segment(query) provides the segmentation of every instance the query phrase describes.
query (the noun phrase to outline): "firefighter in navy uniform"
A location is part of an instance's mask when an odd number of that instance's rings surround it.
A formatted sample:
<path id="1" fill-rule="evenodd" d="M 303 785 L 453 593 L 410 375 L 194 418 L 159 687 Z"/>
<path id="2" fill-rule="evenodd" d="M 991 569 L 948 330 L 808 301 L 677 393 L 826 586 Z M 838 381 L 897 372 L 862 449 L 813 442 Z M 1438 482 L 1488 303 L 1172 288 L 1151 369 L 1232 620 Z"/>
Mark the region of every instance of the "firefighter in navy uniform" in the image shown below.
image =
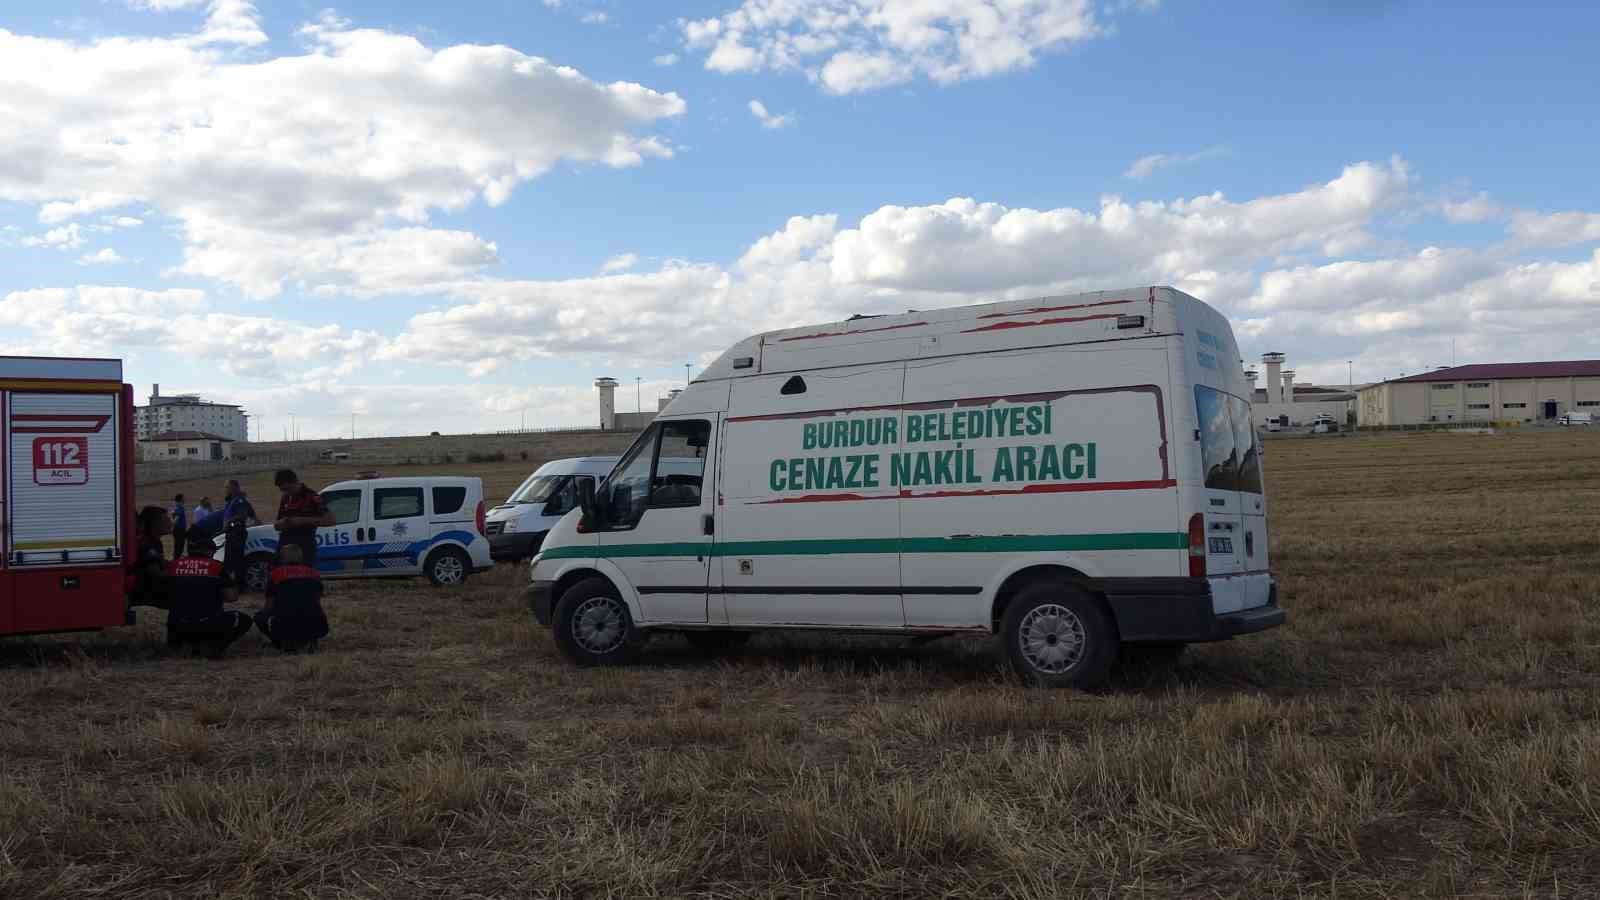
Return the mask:
<path id="1" fill-rule="evenodd" d="M 224 605 L 236 599 L 237 591 L 224 573 L 224 566 L 212 558 L 215 549 L 211 542 L 203 540 L 190 541 L 185 555 L 172 561 L 167 568 L 170 597 L 167 636 L 169 646 L 203 649 L 213 658 L 219 658 L 227 647 L 251 628 L 253 620 L 243 612 L 225 609 Z"/>
<path id="2" fill-rule="evenodd" d="M 318 571 L 304 564 L 303 552 L 297 544 L 284 543 L 280 548 L 279 564 L 273 568 L 267 590 L 267 606 L 256 614 L 255 622 L 259 630 L 269 638 L 274 647 L 285 652 L 316 652 L 318 640 L 329 634 L 329 627 L 321 602 L 323 587 Z"/>

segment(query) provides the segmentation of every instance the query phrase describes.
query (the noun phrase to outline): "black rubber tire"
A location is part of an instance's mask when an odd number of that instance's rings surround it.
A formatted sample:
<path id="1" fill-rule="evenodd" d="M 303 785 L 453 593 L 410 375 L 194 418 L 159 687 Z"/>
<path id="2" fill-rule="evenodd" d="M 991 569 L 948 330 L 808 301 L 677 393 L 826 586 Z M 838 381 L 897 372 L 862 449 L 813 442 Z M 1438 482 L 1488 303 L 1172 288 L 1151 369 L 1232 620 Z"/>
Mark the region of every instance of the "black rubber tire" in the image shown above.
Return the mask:
<path id="1" fill-rule="evenodd" d="M 471 571 L 470 560 L 462 550 L 453 546 L 444 546 L 436 549 L 427 557 L 423 567 L 423 572 L 434 587 L 459 587 L 465 584 Z"/>
<path id="2" fill-rule="evenodd" d="M 735 651 L 747 643 L 752 636 L 751 632 L 730 630 L 709 630 L 705 631 L 688 631 L 683 634 L 692 648 L 701 653 L 709 655 L 718 655 Z"/>
<path id="3" fill-rule="evenodd" d="M 576 583 L 563 592 L 556 605 L 552 618 L 552 631 L 558 649 L 565 658 L 579 666 L 619 666 L 634 661 L 644 643 L 644 635 L 634 626 L 626 604 L 610 581 L 601 577 L 590 577 Z M 608 642 L 604 648 L 594 648 L 579 640 L 575 627 L 580 613 L 593 609 L 597 604 L 604 609 L 603 615 L 615 616 L 623 633 L 613 642 Z"/>
<path id="4" fill-rule="evenodd" d="M 242 582 L 238 587 L 239 593 L 264 593 L 270 581 L 271 571 L 275 564 L 274 558 L 271 554 L 257 553 L 249 556 L 244 560 Z"/>
<path id="5" fill-rule="evenodd" d="M 1042 687 L 1087 689 L 1097 687 L 1104 683 L 1117 656 L 1119 641 L 1114 624 L 1097 598 L 1067 581 L 1055 579 L 1040 579 L 1023 588 L 1007 606 L 1001 622 L 1001 635 L 1011 667 L 1025 682 Z M 1081 630 L 1081 649 L 1076 658 L 1059 670 L 1040 668 L 1023 648 L 1023 628 L 1026 623 L 1033 629 L 1040 628 L 1041 622 L 1030 623 L 1030 615 L 1040 608 L 1055 605 L 1070 614 L 1077 631 Z"/>

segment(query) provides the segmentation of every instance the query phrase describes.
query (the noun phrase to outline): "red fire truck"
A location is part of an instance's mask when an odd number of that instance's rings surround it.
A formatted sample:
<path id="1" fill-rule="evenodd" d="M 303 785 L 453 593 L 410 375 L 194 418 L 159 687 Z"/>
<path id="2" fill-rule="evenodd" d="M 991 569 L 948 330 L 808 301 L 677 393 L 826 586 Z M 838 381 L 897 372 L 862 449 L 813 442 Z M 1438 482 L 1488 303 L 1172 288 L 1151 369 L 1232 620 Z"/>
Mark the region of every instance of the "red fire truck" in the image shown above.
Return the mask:
<path id="1" fill-rule="evenodd" d="M 134 421 L 132 388 L 123 382 L 121 360 L 18 357 L 0 357 L 0 443 L 5 448 L 0 454 L 0 524 L 4 558 L 0 558 L 0 635 L 95 629 L 129 622 L 124 572 L 136 553 L 134 495 Z"/>

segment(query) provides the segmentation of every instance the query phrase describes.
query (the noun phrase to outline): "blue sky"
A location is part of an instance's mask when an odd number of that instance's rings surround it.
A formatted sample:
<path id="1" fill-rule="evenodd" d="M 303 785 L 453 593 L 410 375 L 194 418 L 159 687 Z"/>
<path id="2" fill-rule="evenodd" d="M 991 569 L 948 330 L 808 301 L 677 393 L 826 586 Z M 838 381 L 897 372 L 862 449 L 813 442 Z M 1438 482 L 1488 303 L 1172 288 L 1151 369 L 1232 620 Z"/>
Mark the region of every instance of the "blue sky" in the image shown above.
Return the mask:
<path id="1" fill-rule="evenodd" d="M 1460 362 L 1600 356 L 1600 196 L 1594 92 L 1600 12 L 1578 5 L 1285 2 L 1227 6 L 1173 2 L 846 0 L 727 0 L 676 4 L 591 1 L 319 4 L 213 0 L 94 0 L 0 10 L 0 114 L 15 124 L 0 146 L 0 350 L 125 357 L 129 380 L 244 402 L 276 433 L 292 412 L 308 437 L 348 427 L 350 412 L 386 433 L 586 423 L 593 415 L 592 377 L 644 378 L 646 401 L 743 333 L 853 314 L 1158 282 L 1180 285 L 1228 312 L 1247 354 L 1283 349 L 1303 377 L 1376 379 L 1447 362 L 1452 340 Z"/>

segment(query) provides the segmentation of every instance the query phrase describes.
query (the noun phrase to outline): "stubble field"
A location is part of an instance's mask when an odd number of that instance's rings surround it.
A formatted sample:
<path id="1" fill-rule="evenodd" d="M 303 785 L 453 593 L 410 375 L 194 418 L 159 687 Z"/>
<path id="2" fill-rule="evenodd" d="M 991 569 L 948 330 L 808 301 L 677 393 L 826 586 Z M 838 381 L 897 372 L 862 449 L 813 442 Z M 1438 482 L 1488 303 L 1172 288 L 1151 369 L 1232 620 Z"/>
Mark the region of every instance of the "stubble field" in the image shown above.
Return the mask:
<path id="1" fill-rule="evenodd" d="M 506 566 L 454 593 L 412 583 L 335 584 L 327 597 L 333 633 L 318 656 L 280 657 L 250 633 L 223 662 L 174 657 L 161 642 L 160 612 L 106 634 L 0 640 L 0 895 L 14 897 L 1022 896 L 1597 896 L 1600 879 L 1600 434 L 1508 434 L 1276 441 L 1266 445 L 1274 558 L 1291 624 L 1272 633 L 1193 649 L 1176 668 L 1120 671 L 1110 691 L 1094 695 L 1024 689 L 1011 683 L 992 644 L 963 638 L 913 648 L 894 638 L 763 637 L 725 661 L 704 660 L 675 637 L 654 640 L 642 664 L 618 671 L 567 667 L 516 599 L 525 572 Z M 501 463 L 485 471 L 498 498 L 528 467 Z"/>

